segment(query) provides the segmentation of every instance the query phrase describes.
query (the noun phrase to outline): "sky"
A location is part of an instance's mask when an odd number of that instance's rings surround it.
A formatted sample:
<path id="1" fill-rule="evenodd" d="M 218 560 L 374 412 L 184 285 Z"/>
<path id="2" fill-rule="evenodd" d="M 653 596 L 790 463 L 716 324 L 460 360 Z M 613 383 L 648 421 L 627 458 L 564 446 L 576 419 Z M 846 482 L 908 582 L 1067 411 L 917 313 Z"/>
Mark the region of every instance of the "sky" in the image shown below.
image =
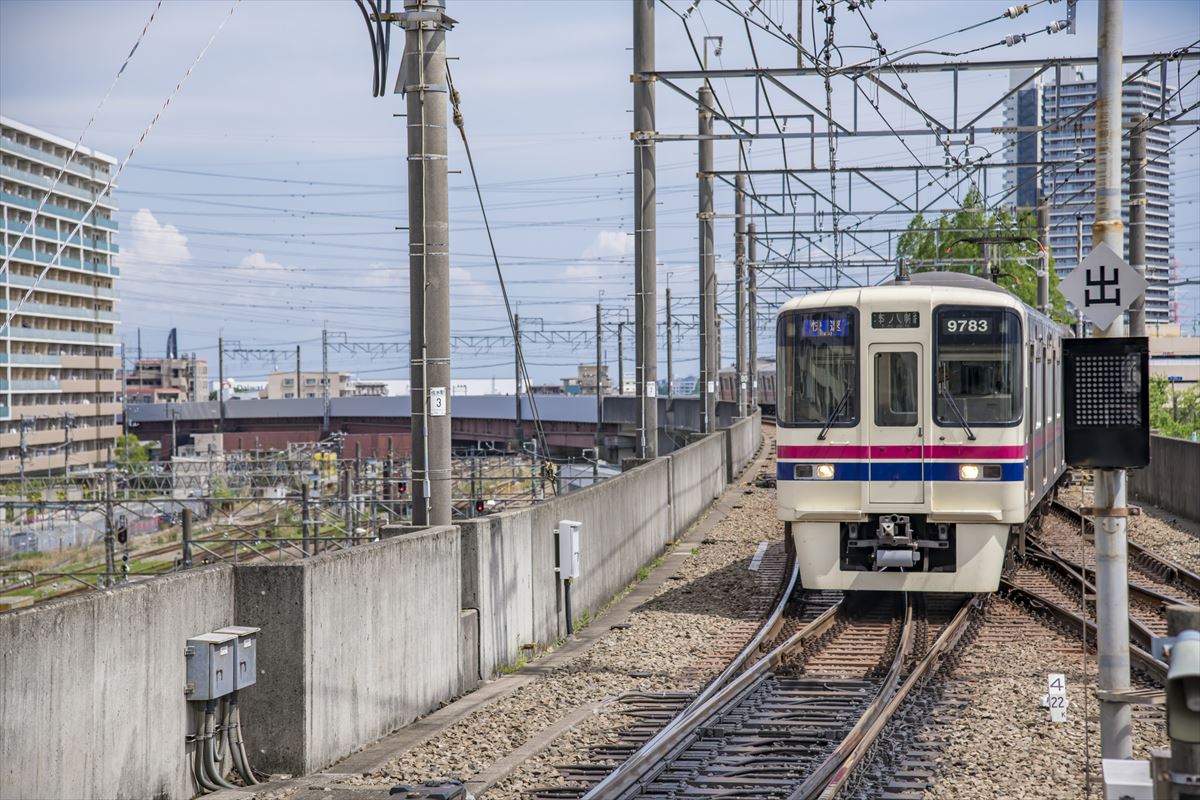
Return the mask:
<path id="1" fill-rule="evenodd" d="M 169 329 L 178 328 L 180 349 L 215 362 L 218 335 L 246 347 L 301 352 L 305 369 L 319 369 L 322 327 L 337 341 L 408 342 L 406 154 L 401 96 L 371 97 L 371 54 L 363 19 L 350 0 L 283 2 L 279 0 L 165 0 L 84 141 L 122 160 L 224 18 L 229 20 L 127 165 L 117 187 L 121 328 L 128 355 L 161 356 Z M 526 330 L 592 330 L 596 302 L 604 304 L 608 323 L 632 317 L 631 11 L 629 2 L 449 2 L 446 11 L 458 21 L 446 44 L 504 275 Z M 154 0 L 96 2 L 0 0 L 0 113 L 74 141 L 87 123 L 156 5 Z M 956 54 L 1025 32 L 1025 41 L 970 54 L 972 60 L 1095 54 L 1095 2 L 1080 2 L 1078 35 L 1045 34 L 1044 27 L 1065 15 L 1065 3 L 1041 3 L 1016 20 L 993 20 L 1008 4 L 980 0 L 877 0 L 858 17 L 841 5 L 834 38 L 846 63 L 870 57 L 870 29 L 892 54 L 947 33 L 923 48 Z M 660 69 L 695 69 L 698 51 L 720 68 L 795 65 L 795 51 L 771 33 L 795 28 L 794 1 L 763 0 L 750 25 L 731 9 L 751 8 L 740 0 L 671 1 L 657 4 L 657 62 Z M 659 305 L 669 284 L 677 316 L 676 376 L 696 370 L 697 205 L 695 141 L 666 141 L 658 144 Z M 461 143 L 451 131 L 450 176 L 452 321 L 453 333 L 504 335 L 508 326 Z M 943 164 L 944 152 L 929 136 L 842 139 L 832 155 L 823 140 L 761 140 L 748 145 L 748 164 L 754 169 L 801 165 L 914 163 Z M 1126 0 L 1124 42 L 1127 54 L 1170 50 L 1200 41 L 1200 5 L 1191 0 Z M 1181 142 L 1195 128 L 1175 128 L 1175 251 L 1181 278 L 1200 278 L 1200 135 Z M 886 255 L 888 230 L 904 228 L 908 215 L 864 213 L 888 207 L 881 190 L 826 173 L 807 176 L 811 188 L 860 213 L 853 221 L 880 232 L 847 241 L 841 255 L 861 258 L 867 245 Z M 767 259 L 806 262 L 812 246 L 829 249 L 830 214 L 760 220 L 775 235 Z M 525 354 L 535 381 L 555 382 L 594 357 L 591 343 L 577 348 L 528 344 Z M 858 111 L 863 129 L 910 130 L 924 126 L 917 113 L 881 94 L 877 115 L 870 90 L 860 92 Z M 332 353 L 330 366 L 368 378 L 407 379 L 407 353 L 402 346 L 380 357 Z M 828 97 L 820 78 L 787 82 L 802 99 L 847 121 L 854 115 L 854 87 L 840 79 Z M 511 376 L 512 355 L 502 347 L 455 351 L 452 370 L 463 377 Z M 733 253 L 732 189 L 717 184 L 717 249 L 723 303 L 729 298 Z M 965 73 L 959 115 L 982 111 L 1008 88 L 1007 71 Z M 657 89 L 659 133 L 695 133 L 695 103 L 660 84 Z M 949 78 L 934 74 L 905 78 L 921 108 L 937 117 L 952 114 Z M 793 268 L 763 275 L 764 303 L 777 302 L 829 276 Z M 719 100 L 728 114 L 754 114 L 754 83 L 732 79 L 713 82 Z M 1184 107 L 1200 98 L 1197 62 L 1185 62 L 1169 76 Z M 783 117 L 809 110 L 773 86 L 758 102 Z M 263 380 L 273 363 L 229 357 L 226 371 L 247 380 Z M 954 155 L 996 151 L 998 135 L 952 142 Z M 1188 328 L 1200 310 L 1200 286 L 1176 290 Z M 913 192 L 913 174 L 871 176 L 894 195 Z M 963 175 L 926 170 L 915 183 L 952 188 Z M 717 168 L 736 167 L 737 142 L 717 141 Z M 388 86 L 393 85 L 404 38 L 393 36 Z M 971 183 L 953 187 L 935 208 L 952 208 Z M 732 359 L 731 319 L 724 320 L 723 364 Z M 989 196 L 1001 201 L 1002 171 L 989 173 Z M 783 190 L 781 179 L 758 178 L 762 194 Z M 605 358 L 616 356 L 615 335 L 608 331 Z M 630 329 L 624 352 L 631 375 L 633 343 Z M 724 36 L 719 55 L 701 39 Z M 293 356 L 279 357 L 278 367 L 292 369 Z M 980 125 L 1000 125 L 998 109 Z M 913 60 L 957 60 L 923 54 Z M 838 280 L 867 280 L 851 271 Z M 793 238 L 792 229 L 820 231 Z M 792 132 L 809 123 L 790 119 Z M 760 353 L 772 347 L 764 332 Z"/>

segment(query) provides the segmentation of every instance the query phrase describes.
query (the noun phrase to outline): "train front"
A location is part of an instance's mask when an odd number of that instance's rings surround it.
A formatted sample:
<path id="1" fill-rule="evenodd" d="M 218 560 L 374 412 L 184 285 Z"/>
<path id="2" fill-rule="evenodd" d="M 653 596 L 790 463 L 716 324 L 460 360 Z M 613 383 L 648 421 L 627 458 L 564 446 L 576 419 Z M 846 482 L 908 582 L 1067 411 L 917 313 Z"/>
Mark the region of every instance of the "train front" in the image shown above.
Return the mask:
<path id="1" fill-rule="evenodd" d="M 851 590 L 992 591 L 997 587 L 1010 530 L 1025 518 L 1024 460 L 1026 451 L 1021 411 L 1022 373 L 1021 304 L 1000 293 L 918 286 L 894 285 L 811 295 L 789 302 L 779 314 L 777 333 L 778 500 L 780 518 L 790 524 L 805 587 Z"/>

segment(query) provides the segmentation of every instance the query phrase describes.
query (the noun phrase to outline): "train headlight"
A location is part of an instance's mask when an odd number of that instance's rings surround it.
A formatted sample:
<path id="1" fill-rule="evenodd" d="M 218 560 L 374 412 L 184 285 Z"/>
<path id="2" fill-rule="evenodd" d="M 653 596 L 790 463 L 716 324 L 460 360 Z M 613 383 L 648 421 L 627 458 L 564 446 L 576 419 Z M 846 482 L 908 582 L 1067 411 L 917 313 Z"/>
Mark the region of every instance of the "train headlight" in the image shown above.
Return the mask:
<path id="1" fill-rule="evenodd" d="M 818 464 L 815 468 L 815 478 L 823 480 L 828 480 L 833 479 L 835 470 L 833 464 Z"/>
<path id="2" fill-rule="evenodd" d="M 961 464 L 959 467 L 959 472 L 960 480 L 974 481 L 979 479 L 981 471 L 979 466 L 974 464 Z"/>

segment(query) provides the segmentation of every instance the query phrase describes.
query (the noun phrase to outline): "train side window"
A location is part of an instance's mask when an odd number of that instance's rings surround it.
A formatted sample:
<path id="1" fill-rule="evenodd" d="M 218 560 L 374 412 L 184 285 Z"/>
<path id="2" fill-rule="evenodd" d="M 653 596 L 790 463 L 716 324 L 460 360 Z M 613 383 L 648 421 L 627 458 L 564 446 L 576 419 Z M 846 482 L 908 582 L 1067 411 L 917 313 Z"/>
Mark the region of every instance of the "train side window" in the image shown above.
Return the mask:
<path id="1" fill-rule="evenodd" d="M 905 427 L 916 426 L 918 418 L 918 383 L 919 379 L 917 354 L 913 352 L 882 352 L 875 355 L 875 422 L 876 426 Z"/>

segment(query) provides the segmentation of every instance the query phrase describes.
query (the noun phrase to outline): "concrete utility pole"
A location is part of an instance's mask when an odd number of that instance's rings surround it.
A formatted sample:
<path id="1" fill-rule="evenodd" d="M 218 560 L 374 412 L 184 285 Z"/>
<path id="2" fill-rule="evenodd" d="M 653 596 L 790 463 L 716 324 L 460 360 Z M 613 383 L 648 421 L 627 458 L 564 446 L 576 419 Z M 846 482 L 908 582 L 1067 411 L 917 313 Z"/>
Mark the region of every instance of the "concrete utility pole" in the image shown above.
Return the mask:
<path id="1" fill-rule="evenodd" d="M 330 401 L 329 382 L 328 359 L 328 333 L 327 328 L 323 326 L 322 333 L 322 371 L 321 375 L 323 412 L 322 413 L 322 434 L 328 434 L 330 423 Z"/>
<path id="2" fill-rule="evenodd" d="M 521 347 L 520 318 L 519 314 L 514 314 L 513 328 L 514 332 L 515 358 L 514 362 L 515 376 L 515 428 L 516 450 L 520 454 L 523 440 L 522 411 L 522 394 L 521 387 L 522 379 L 521 362 L 522 358 Z"/>
<path id="3" fill-rule="evenodd" d="M 1124 470 L 1101 469 L 1094 472 L 1096 519 L 1095 547 L 1096 555 L 1098 689 L 1103 692 L 1124 692 L 1130 688 L 1130 670 L 1126 520 L 1126 478 Z M 1105 243 L 1118 254 L 1124 251 L 1121 199 L 1122 103 L 1122 0 L 1099 0 L 1097 52 L 1098 70 L 1098 94 L 1095 108 L 1096 122 L 1095 219 L 1092 228 L 1092 247 Z M 1103 758 L 1126 759 L 1132 758 L 1131 711 L 1129 704 L 1100 700 L 1101 749 Z M 1124 336 L 1124 319 L 1119 316 L 1108 329 L 1092 329 L 1097 339 Z"/>
<path id="4" fill-rule="evenodd" d="M 1076 267 L 1083 262 L 1083 231 L 1082 212 L 1076 212 Z M 1077 337 L 1083 337 L 1085 329 L 1081 311 L 1077 309 L 1075 313 L 1076 317 L 1075 326 L 1075 333 Z"/>
<path id="5" fill-rule="evenodd" d="M 69 483 L 70 473 L 70 465 L 69 465 L 72 441 L 72 431 L 77 425 L 76 415 L 68 413 L 64 415 L 62 424 L 64 431 L 64 481 Z"/>
<path id="6" fill-rule="evenodd" d="M 756 223 L 750 222 L 747 229 L 748 269 L 748 311 L 747 315 L 748 339 L 748 357 L 750 377 L 749 403 L 752 412 L 757 406 L 759 401 L 758 388 L 757 362 L 758 358 L 757 345 L 757 296 Z"/>
<path id="7" fill-rule="evenodd" d="M 635 377 L 639 409 L 638 457 L 646 459 L 656 458 L 658 453 L 657 359 L 656 188 L 656 146 L 652 136 L 656 132 L 654 79 L 644 76 L 655 69 L 655 0 L 633 0 L 634 34 L 633 60 L 634 124 L 634 180 L 635 210 L 634 218 L 635 256 Z"/>
<path id="8" fill-rule="evenodd" d="M 223 434 L 225 427 L 225 410 L 224 387 L 224 356 L 223 337 L 219 337 L 218 344 L 218 406 L 219 418 L 218 431 Z"/>
<path id="9" fill-rule="evenodd" d="M 1037 309 L 1044 314 L 1048 314 L 1050 306 L 1049 293 L 1050 244 L 1049 239 L 1049 206 L 1046 198 L 1041 198 L 1038 203 L 1037 214 L 1039 254 L 1039 262 L 1037 276 Z"/>
<path id="10" fill-rule="evenodd" d="M 618 395 L 624 396 L 624 334 L 623 334 L 625 322 L 618 322 L 617 326 L 618 342 L 618 355 L 617 359 L 618 383 Z"/>
<path id="11" fill-rule="evenodd" d="M 185 569 L 192 567 L 192 547 L 191 549 L 192 536 L 193 516 L 191 508 L 185 505 L 182 511 L 182 552 L 181 556 L 182 566 Z"/>
<path id="12" fill-rule="evenodd" d="M 301 398 L 301 356 L 300 345 L 296 345 L 296 350 L 295 384 L 294 398 Z"/>
<path id="13" fill-rule="evenodd" d="M 716 352 L 716 313 L 715 242 L 713 196 L 713 139 L 702 138 L 698 141 L 699 161 L 699 208 L 697 216 L 699 223 L 699 291 L 700 309 L 699 316 L 700 366 L 699 387 L 701 402 L 700 433 L 709 433 L 715 430 L 716 398 L 715 386 L 718 356 Z M 698 132 L 701 137 L 711 137 L 713 130 L 713 93 L 707 83 L 699 88 Z"/>
<path id="14" fill-rule="evenodd" d="M 745 308 L 745 242 L 746 232 L 745 199 L 746 177 L 740 173 L 735 178 L 735 373 L 735 396 L 738 416 L 748 415 L 747 394 Z"/>
<path id="15" fill-rule="evenodd" d="M 450 307 L 447 141 L 448 78 L 446 68 L 445 37 L 455 22 L 444 14 L 444 0 L 404 0 L 406 37 L 399 89 L 407 98 L 410 265 L 411 383 L 413 502 L 413 525 L 445 525 L 451 523 Z"/>
<path id="16" fill-rule="evenodd" d="M 1141 114 L 1133 117 L 1128 164 L 1129 176 L 1129 263 L 1144 279 L 1146 270 L 1147 137 L 1149 127 L 1147 117 Z M 1146 336 L 1145 296 L 1140 294 L 1132 303 L 1129 310 L 1130 327 L 1129 336 Z"/>
<path id="17" fill-rule="evenodd" d="M 19 424 L 19 478 L 21 489 L 21 497 L 23 501 L 26 496 L 26 474 L 25 463 L 27 455 L 26 433 L 32 428 L 33 420 L 28 417 L 23 417 Z"/>
<path id="18" fill-rule="evenodd" d="M 105 556 L 105 574 L 104 583 L 106 587 L 111 585 L 115 567 L 115 525 L 113 495 L 113 472 L 110 468 L 105 474 L 105 532 L 104 536 Z"/>
<path id="19" fill-rule="evenodd" d="M 672 323 L 671 290 L 669 286 L 665 289 L 666 307 L 665 305 L 666 320 L 666 345 L 667 367 L 667 398 L 673 398 L 674 390 L 673 357 L 673 336 Z"/>
<path id="20" fill-rule="evenodd" d="M 602 305 L 597 302 L 595 314 L 595 333 L 596 347 L 595 374 L 594 378 L 596 401 L 596 422 L 595 437 L 596 459 L 598 465 L 602 443 L 603 390 L 601 377 L 602 371 Z"/>

